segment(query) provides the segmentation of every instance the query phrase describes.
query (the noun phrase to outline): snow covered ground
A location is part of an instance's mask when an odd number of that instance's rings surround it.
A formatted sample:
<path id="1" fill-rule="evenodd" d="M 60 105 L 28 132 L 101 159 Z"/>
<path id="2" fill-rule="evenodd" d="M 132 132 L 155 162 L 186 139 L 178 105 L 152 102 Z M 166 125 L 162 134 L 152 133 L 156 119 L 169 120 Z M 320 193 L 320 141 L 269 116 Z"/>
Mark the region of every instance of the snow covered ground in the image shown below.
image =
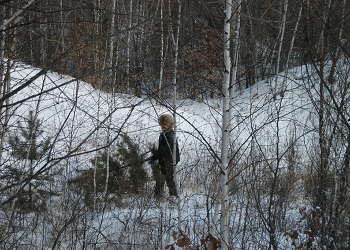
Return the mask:
<path id="1" fill-rule="evenodd" d="M 92 167 L 89 161 L 95 154 L 96 149 L 106 147 L 115 148 L 121 133 L 126 133 L 138 143 L 144 153 L 148 145 L 156 142 L 160 131 L 157 122 L 158 115 L 170 111 L 165 107 L 157 104 L 155 100 L 118 94 L 114 95 L 96 90 L 88 84 L 51 72 L 43 76 L 38 77 L 34 82 L 11 98 L 12 103 L 27 101 L 12 107 L 10 124 L 14 125 L 28 115 L 29 110 L 33 110 L 43 122 L 44 129 L 43 138 L 49 136 L 56 142 L 49 158 L 37 163 L 37 171 L 63 169 L 68 177 L 73 176 L 76 170 Z M 178 207 L 170 205 L 166 198 L 160 203 L 151 198 L 153 183 L 149 183 L 144 196 L 125 198 L 123 207 L 117 206 L 96 212 L 87 211 L 79 206 L 67 209 L 54 204 L 52 211 L 38 221 L 41 226 L 28 231 L 24 228 L 13 239 L 31 245 L 30 249 L 50 249 L 53 245 L 58 249 L 125 249 L 164 249 L 165 245 L 174 243 L 172 232 L 178 230 Z M 312 104 L 308 96 L 307 86 L 303 81 L 306 68 L 300 67 L 291 70 L 288 75 L 260 82 L 248 89 L 244 90 L 234 98 L 232 118 L 232 141 L 234 146 L 231 152 L 234 156 L 235 175 L 250 174 L 244 167 L 248 155 L 257 150 L 269 155 L 278 145 L 281 151 L 288 149 L 287 141 L 294 141 L 301 153 L 307 142 L 313 135 L 313 115 L 310 110 Z M 181 153 L 181 161 L 178 166 L 177 174 L 181 196 L 179 207 L 182 219 L 181 229 L 191 240 L 191 245 L 198 245 L 209 232 L 217 236 L 219 232 L 217 198 L 217 188 L 215 184 L 218 174 L 214 155 L 220 156 L 221 119 L 222 107 L 221 99 L 198 102 L 190 100 L 179 100 L 176 110 L 177 132 Z M 246 214 L 247 202 L 244 197 L 244 192 L 237 191 L 232 197 L 230 214 L 234 249 L 240 249 L 243 240 L 248 249 L 264 249 L 268 244 L 268 233 L 261 224 L 244 231 L 244 224 L 250 220 L 257 221 L 258 211 L 253 209 Z M 14 89 L 20 86 L 41 70 L 17 62 L 11 75 Z M 280 249 L 292 249 L 289 241 L 282 229 L 278 233 Z M 293 219 L 297 217 L 298 203 L 287 209 L 286 215 L 293 226 Z M 274 84 L 281 87 L 285 85 L 285 90 L 275 98 L 271 89 Z M 16 126 L 10 126 L 10 133 L 16 133 Z M 3 158 L 9 157 L 8 151 L 4 151 Z M 76 223 L 68 220 L 73 218 L 78 218 Z M 71 200 L 80 198 L 72 195 Z M 238 181 L 237 186 L 244 185 Z M 300 157 L 304 162 L 307 158 Z"/>

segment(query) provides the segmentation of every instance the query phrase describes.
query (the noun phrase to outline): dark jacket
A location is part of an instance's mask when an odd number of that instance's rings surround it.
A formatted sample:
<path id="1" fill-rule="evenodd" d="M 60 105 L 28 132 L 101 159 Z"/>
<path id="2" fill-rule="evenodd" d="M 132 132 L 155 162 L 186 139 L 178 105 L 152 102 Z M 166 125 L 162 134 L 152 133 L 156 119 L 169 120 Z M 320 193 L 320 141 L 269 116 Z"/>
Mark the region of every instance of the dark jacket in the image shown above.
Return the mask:
<path id="1" fill-rule="evenodd" d="M 159 165 L 164 166 L 172 165 L 173 161 L 172 150 L 173 152 L 174 135 L 174 131 L 175 130 L 171 129 L 169 130 L 161 133 L 159 137 L 159 143 L 158 148 L 157 150 L 153 152 L 153 154 L 150 159 L 153 161 L 158 160 L 159 160 Z M 176 165 L 180 160 L 180 156 L 179 149 L 177 141 L 176 142 Z"/>

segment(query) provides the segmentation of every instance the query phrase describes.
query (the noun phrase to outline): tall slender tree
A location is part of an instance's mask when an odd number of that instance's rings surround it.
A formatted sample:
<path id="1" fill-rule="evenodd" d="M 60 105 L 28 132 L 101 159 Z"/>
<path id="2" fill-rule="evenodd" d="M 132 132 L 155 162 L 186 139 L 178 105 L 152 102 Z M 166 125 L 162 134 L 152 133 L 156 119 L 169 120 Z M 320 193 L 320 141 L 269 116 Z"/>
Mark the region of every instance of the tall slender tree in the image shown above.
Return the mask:
<path id="1" fill-rule="evenodd" d="M 220 178 L 220 190 L 221 194 L 220 196 L 221 210 L 220 233 L 222 241 L 221 249 L 225 250 L 229 249 L 229 216 L 228 183 L 228 156 L 230 137 L 230 75 L 231 69 L 230 46 L 230 38 L 232 7 L 232 0 L 226 0 L 225 3 L 224 31 L 224 35 L 223 39 L 224 43 L 223 51 L 224 57 L 224 75 L 222 87 L 223 101 L 222 127 L 221 150 Z"/>
<path id="2" fill-rule="evenodd" d="M 275 95 L 274 93 L 275 98 L 279 91 L 278 88 L 278 77 L 280 69 L 281 60 L 283 43 L 285 35 L 286 22 L 287 18 L 288 2 L 288 0 L 282 0 L 281 3 L 281 8 L 282 18 L 280 23 L 278 39 L 278 50 L 276 66 L 276 74 L 274 90 Z"/>
<path id="3" fill-rule="evenodd" d="M 180 30 L 182 10 L 182 4 L 181 0 L 178 0 L 178 8 L 175 25 L 176 30 L 175 33 L 171 24 L 170 29 L 170 33 L 172 42 L 173 54 L 174 61 L 173 64 L 173 75 L 172 79 L 174 100 L 173 107 L 173 112 L 175 123 L 174 143 L 172 146 L 175 153 L 176 151 L 176 119 L 177 97 L 177 79 L 178 75 L 179 53 L 179 46 Z M 179 195 L 179 186 L 176 168 L 176 154 L 174 153 L 173 157 L 174 176 L 177 192 Z M 180 199 L 177 200 L 178 216 L 178 229 L 181 230 L 182 224 L 182 215 L 180 203 Z M 171 13 L 170 5 L 171 7 L 171 0 L 169 0 L 168 6 L 169 8 L 169 16 Z M 170 18 L 172 19 L 171 15 Z"/>

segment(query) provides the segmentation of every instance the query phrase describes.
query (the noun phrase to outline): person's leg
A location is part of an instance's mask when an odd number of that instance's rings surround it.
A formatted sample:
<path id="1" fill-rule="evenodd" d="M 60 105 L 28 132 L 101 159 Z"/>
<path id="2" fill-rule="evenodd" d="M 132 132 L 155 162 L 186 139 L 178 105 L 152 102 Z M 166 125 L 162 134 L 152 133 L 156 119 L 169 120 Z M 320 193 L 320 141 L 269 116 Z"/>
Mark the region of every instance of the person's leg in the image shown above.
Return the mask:
<path id="1" fill-rule="evenodd" d="M 154 189 L 154 195 L 156 198 L 160 198 L 164 190 L 165 180 L 165 178 L 160 168 L 155 166 L 153 166 L 152 169 L 153 173 L 153 177 L 156 183 Z"/>
<path id="2" fill-rule="evenodd" d="M 163 169 L 165 170 L 164 173 L 166 183 L 169 189 L 169 195 L 172 196 L 178 196 L 176 188 L 176 185 L 174 179 L 174 174 L 173 167 L 171 166 L 167 166 L 167 167 Z"/>
<path id="3" fill-rule="evenodd" d="M 154 195 L 156 198 L 160 198 L 162 195 L 164 188 L 164 180 L 160 179 L 156 180 L 156 181 L 154 193 Z"/>

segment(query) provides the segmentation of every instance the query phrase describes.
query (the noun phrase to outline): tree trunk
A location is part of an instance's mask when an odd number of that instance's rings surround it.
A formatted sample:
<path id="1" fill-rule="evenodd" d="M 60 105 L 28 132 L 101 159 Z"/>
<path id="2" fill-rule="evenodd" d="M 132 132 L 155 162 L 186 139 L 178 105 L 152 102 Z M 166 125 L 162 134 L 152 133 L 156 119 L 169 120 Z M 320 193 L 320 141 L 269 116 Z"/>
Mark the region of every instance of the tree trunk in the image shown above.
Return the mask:
<path id="1" fill-rule="evenodd" d="M 282 12 L 282 17 L 278 39 L 278 50 L 276 68 L 276 73 L 274 91 L 274 96 L 275 100 L 276 98 L 279 93 L 278 86 L 277 87 L 278 81 L 278 77 L 280 69 L 280 62 L 283 44 L 284 37 L 285 31 L 286 21 L 288 6 L 288 0 L 282 0 L 282 7 L 281 14 Z"/>
<path id="2" fill-rule="evenodd" d="M 327 141 L 325 133 L 325 112 L 324 108 L 325 98 L 324 84 L 325 56 L 325 36 L 326 24 L 328 17 L 329 13 L 328 13 L 332 0 L 329 0 L 327 4 L 327 8 L 325 9 L 322 17 L 323 19 L 323 26 L 321 32 L 318 46 L 319 62 L 319 93 L 320 97 L 319 102 L 319 116 L 318 133 L 319 137 L 320 157 L 319 173 L 317 187 L 316 200 L 315 207 L 319 206 L 323 212 L 322 216 L 321 235 L 321 239 L 322 243 L 326 245 L 327 240 L 325 234 L 327 234 L 326 224 L 326 216 L 325 214 L 327 206 L 327 188 L 330 184 L 323 181 L 326 180 L 328 169 L 328 158 Z"/>
<path id="3" fill-rule="evenodd" d="M 132 33 L 131 31 L 133 19 L 133 0 L 130 0 L 129 5 L 130 3 L 129 10 L 129 15 L 128 26 L 127 39 L 127 43 L 126 60 L 127 60 L 126 65 L 126 90 L 128 94 L 131 94 L 130 81 L 130 63 L 131 65 L 130 59 L 131 41 L 131 37 Z"/>
<path id="4" fill-rule="evenodd" d="M 224 75 L 222 92 L 223 94 L 223 108 L 222 131 L 221 154 L 220 184 L 220 188 L 221 196 L 220 195 L 221 210 L 220 233 L 222 241 L 221 250 L 227 250 L 229 247 L 229 231 L 228 202 L 228 153 L 230 138 L 230 72 L 231 68 L 230 49 L 230 23 L 232 11 L 232 0 L 225 0 L 225 9 L 224 32 L 224 52 L 223 50 L 224 58 Z"/>
<path id="5" fill-rule="evenodd" d="M 5 74 L 4 72 L 0 72 L 0 83 L 3 85 L 0 85 L 0 97 L 5 95 L 5 94 L 10 92 L 11 83 L 11 79 L 10 70 L 12 66 L 10 59 L 7 60 L 6 65 L 6 70 L 5 68 L 5 62 L 1 56 L 1 60 L 0 62 L 4 67 L 1 67 L 1 70 L 5 70 Z M 0 113 L 2 122 L 0 130 L 0 165 L 1 167 L 2 160 L 3 146 L 6 138 L 5 136 L 7 131 L 8 123 L 10 116 L 9 111 L 10 113 L 10 108 L 6 107 L 5 106 L 5 110 L 3 113 L 3 102 L 1 102 L 0 105 Z M 6 98 L 6 106 L 10 105 L 10 100 Z M 3 74 L 5 75 L 3 79 Z"/>
<path id="6" fill-rule="evenodd" d="M 289 66 L 289 61 L 293 50 L 295 38 L 296 38 L 299 25 L 302 15 L 303 9 L 303 5 L 301 5 L 298 15 L 298 18 L 296 23 L 295 26 L 293 33 L 292 38 L 290 45 L 290 47 L 287 55 L 285 67 L 285 75 L 284 75 L 282 91 L 284 93 L 286 90 L 287 86 L 286 86 L 288 70 Z M 293 100 L 291 100 L 292 102 L 293 104 Z"/>
<path id="7" fill-rule="evenodd" d="M 173 43 L 174 59 L 173 80 L 172 79 L 173 87 L 173 92 L 174 98 L 173 111 L 174 119 L 176 122 L 176 117 L 177 95 L 177 81 L 178 67 L 179 45 L 180 28 L 181 20 L 181 10 L 182 12 L 181 5 L 181 0 L 178 0 L 178 12 L 176 26 L 176 35 L 171 27 L 171 31 L 172 39 Z M 175 128 L 174 138 L 173 151 L 173 160 L 174 172 L 174 176 L 177 192 L 180 195 L 178 179 L 177 175 L 176 166 L 176 126 Z M 182 216 L 180 203 L 180 199 L 177 200 L 178 220 L 178 230 L 180 231 L 182 227 Z M 170 10 L 170 6 L 171 0 L 169 0 L 169 14 L 171 13 Z"/>
<path id="8" fill-rule="evenodd" d="M 234 27 L 235 25 L 234 36 L 233 55 L 232 70 L 232 74 L 230 96 L 230 103 L 233 104 L 233 99 L 236 93 L 240 86 L 239 87 L 236 81 L 237 81 L 237 72 L 238 68 L 239 52 L 240 32 L 241 16 L 241 5 L 242 0 L 236 0 L 236 6 L 234 22 L 235 21 Z"/>
<path id="9" fill-rule="evenodd" d="M 116 36 L 115 21 L 116 4 L 117 0 L 112 0 L 111 22 L 110 33 L 110 38 L 109 57 L 109 61 L 110 73 L 109 77 L 112 90 L 113 95 L 115 92 L 115 81 L 116 81 L 115 77 L 114 58 L 114 52 Z"/>
<path id="10" fill-rule="evenodd" d="M 164 39 L 164 23 L 163 18 L 164 20 L 163 11 L 163 4 L 164 6 L 163 0 L 160 0 L 160 30 L 161 35 L 160 39 L 161 41 L 160 58 L 160 70 L 159 75 L 158 94 L 158 100 L 160 100 L 162 96 L 161 92 L 163 79 L 164 66 L 165 62 L 165 58 Z"/>

